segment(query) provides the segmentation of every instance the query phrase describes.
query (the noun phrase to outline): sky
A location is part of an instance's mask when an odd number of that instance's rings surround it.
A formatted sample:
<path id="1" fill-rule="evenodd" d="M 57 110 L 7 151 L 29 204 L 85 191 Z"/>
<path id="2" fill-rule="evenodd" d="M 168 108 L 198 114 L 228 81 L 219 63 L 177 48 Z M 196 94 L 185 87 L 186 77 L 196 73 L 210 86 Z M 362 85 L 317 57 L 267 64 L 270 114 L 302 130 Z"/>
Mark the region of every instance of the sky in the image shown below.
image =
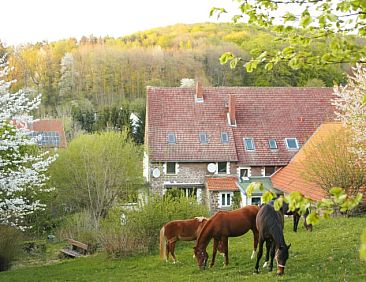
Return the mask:
<path id="1" fill-rule="evenodd" d="M 107 36 L 118 37 L 153 28 L 182 23 L 218 22 L 217 17 L 208 17 L 211 7 L 224 7 L 231 11 L 238 5 L 230 0 L 11 0 L 1 2 L 0 41 L 8 45 L 14 45 L 39 42 L 44 40 L 49 42 L 72 37 L 79 39 L 82 35 Z M 220 18 L 220 21 L 230 21 L 230 16 Z"/>

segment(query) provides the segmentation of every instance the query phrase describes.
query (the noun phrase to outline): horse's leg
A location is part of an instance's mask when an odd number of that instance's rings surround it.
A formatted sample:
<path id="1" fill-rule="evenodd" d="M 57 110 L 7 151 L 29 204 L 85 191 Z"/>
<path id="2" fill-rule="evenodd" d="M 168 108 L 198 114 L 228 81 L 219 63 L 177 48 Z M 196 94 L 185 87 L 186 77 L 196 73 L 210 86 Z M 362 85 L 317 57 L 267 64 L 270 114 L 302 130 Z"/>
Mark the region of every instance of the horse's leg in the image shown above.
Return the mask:
<path id="1" fill-rule="evenodd" d="M 173 257 L 173 263 L 175 264 L 177 261 L 174 251 L 175 251 L 175 247 L 176 241 L 171 242 L 171 246 L 170 244 L 171 248 L 170 249 L 172 257 Z"/>
<path id="2" fill-rule="evenodd" d="M 252 230 L 254 239 L 253 242 L 253 250 L 252 252 L 251 259 L 255 259 L 253 258 L 255 257 L 258 244 L 258 232 L 256 228 L 253 228 Z"/>
<path id="3" fill-rule="evenodd" d="M 296 232 L 297 232 L 298 225 L 300 218 L 300 214 L 296 211 L 294 211 L 293 216 L 293 231 Z"/>
<path id="4" fill-rule="evenodd" d="M 269 271 L 271 272 L 273 268 L 273 262 L 275 254 L 275 243 L 272 239 L 270 242 L 270 256 L 271 256 L 270 260 Z"/>
<path id="5" fill-rule="evenodd" d="M 263 265 L 263 268 L 267 267 L 269 259 L 270 254 L 271 242 L 270 240 L 266 240 L 266 252 L 265 261 Z"/>
<path id="6" fill-rule="evenodd" d="M 219 242 L 220 241 L 214 238 L 213 249 L 212 259 L 211 262 L 210 267 L 213 267 L 215 262 L 215 259 L 216 255 Z"/>
<path id="7" fill-rule="evenodd" d="M 166 242 L 166 262 L 170 261 L 169 260 L 170 245 L 170 241 L 168 239 Z"/>
<path id="8" fill-rule="evenodd" d="M 312 224 L 307 224 L 306 219 L 309 214 L 309 212 L 307 209 L 304 215 L 304 225 L 306 229 L 306 230 L 311 232 L 313 227 Z"/>
<path id="9" fill-rule="evenodd" d="M 257 255 L 257 259 L 255 267 L 255 273 L 259 273 L 258 268 L 259 270 L 259 263 L 263 253 L 263 248 L 264 240 L 261 238 L 259 238 L 259 249 Z"/>
<path id="10" fill-rule="evenodd" d="M 225 260 L 224 264 L 226 267 L 229 263 L 228 252 L 228 237 L 222 237 L 221 241 L 222 243 L 223 249 L 225 256 Z"/>

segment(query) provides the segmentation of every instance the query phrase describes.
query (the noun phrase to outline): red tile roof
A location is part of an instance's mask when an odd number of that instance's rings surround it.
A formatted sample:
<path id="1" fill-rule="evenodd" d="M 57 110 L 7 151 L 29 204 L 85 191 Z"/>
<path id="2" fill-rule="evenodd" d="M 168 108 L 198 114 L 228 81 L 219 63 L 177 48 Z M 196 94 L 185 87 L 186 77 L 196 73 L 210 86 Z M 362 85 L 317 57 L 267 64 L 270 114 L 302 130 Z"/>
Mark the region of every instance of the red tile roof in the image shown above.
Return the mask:
<path id="1" fill-rule="evenodd" d="M 237 183 L 238 179 L 235 177 L 221 177 L 216 178 L 212 177 L 213 178 L 207 178 L 207 186 L 208 190 L 215 191 L 238 191 Z"/>
<path id="2" fill-rule="evenodd" d="M 339 123 L 333 122 L 335 123 L 326 123 L 322 124 L 314 134 L 301 149 L 286 167 L 276 172 L 271 178 L 273 187 L 274 187 L 286 193 L 290 193 L 294 191 L 300 192 L 306 197 L 310 198 L 314 200 L 320 200 L 326 196 L 326 192 L 317 184 L 308 180 L 304 179 L 304 166 L 303 164 L 304 160 L 309 153 L 305 154 L 305 151 L 311 150 L 314 146 L 314 145 L 318 144 L 328 136 L 341 129 L 342 125 Z"/>
<path id="3" fill-rule="evenodd" d="M 53 131 L 58 133 L 60 137 L 60 146 L 58 147 L 66 147 L 66 140 L 63 123 L 62 120 L 58 119 L 38 119 L 40 120 L 35 120 L 30 126 L 30 130 L 37 132 L 48 132 Z"/>
<path id="4" fill-rule="evenodd" d="M 320 124 L 325 121 L 333 119 L 333 109 L 331 102 L 333 89 L 329 88 L 261 87 L 210 87 L 204 88 L 204 103 L 195 103 L 195 88 L 161 88 L 149 87 L 147 91 L 147 107 L 146 140 L 150 161 L 237 161 L 241 164 L 253 166 L 278 165 L 286 165 L 297 152 L 287 150 L 284 139 L 294 137 L 298 139 L 300 145 L 303 145 Z M 224 105 L 229 101 L 229 95 L 236 95 L 236 115 L 237 127 L 228 126 L 227 115 L 228 108 Z M 255 152 L 245 152 L 243 141 L 245 137 L 254 138 Z M 221 144 L 219 134 L 223 131 L 228 132 L 230 141 L 228 145 Z M 167 144 L 167 132 L 176 132 L 177 144 Z M 208 144 L 200 144 L 198 134 L 202 131 L 207 132 L 209 139 Z M 269 150 L 268 145 L 268 139 L 276 139 L 279 150 Z"/>
<path id="5" fill-rule="evenodd" d="M 147 114 L 146 135 L 150 160 L 157 161 L 237 161 L 237 157 L 232 128 L 228 125 L 225 104 L 225 95 L 212 95 L 204 88 L 204 103 L 195 103 L 195 89 L 191 88 L 148 88 L 147 101 Z M 167 132 L 175 132 L 176 136 L 176 144 L 168 144 L 167 139 Z M 200 144 L 199 139 L 199 132 L 206 132 L 208 136 L 208 144 Z M 221 144 L 221 132 L 227 132 L 230 140 L 228 144 Z"/>

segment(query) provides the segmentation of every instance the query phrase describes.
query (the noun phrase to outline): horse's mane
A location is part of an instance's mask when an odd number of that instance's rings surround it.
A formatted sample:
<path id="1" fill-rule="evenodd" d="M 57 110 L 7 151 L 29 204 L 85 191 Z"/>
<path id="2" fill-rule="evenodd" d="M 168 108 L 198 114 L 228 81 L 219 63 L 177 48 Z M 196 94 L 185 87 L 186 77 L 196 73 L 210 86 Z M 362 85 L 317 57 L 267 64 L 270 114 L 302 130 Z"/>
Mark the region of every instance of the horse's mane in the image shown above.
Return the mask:
<path id="1" fill-rule="evenodd" d="M 281 219 L 280 211 L 276 211 L 273 207 L 269 205 L 272 209 L 267 209 L 266 213 L 264 214 L 266 218 L 266 222 L 267 226 L 271 233 L 275 238 L 273 239 L 280 241 L 281 244 L 283 239 L 284 241 L 283 232 L 283 223 Z M 260 207 L 263 208 L 264 206 Z"/>
<path id="2" fill-rule="evenodd" d="M 204 233 L 206 229 L 210 226 L 212 222 L 218 215 L 223 213 L 223 211 L 219 211 L 217 212 L 212 216 L 208 219 L 207 218 L 207 222 L 204 225 L 200 232 L 199 238 L 200 236 L 200 235 Z M 198 241 L 199 237 L 198 239 L 197 237 L 197 243 Z"/>

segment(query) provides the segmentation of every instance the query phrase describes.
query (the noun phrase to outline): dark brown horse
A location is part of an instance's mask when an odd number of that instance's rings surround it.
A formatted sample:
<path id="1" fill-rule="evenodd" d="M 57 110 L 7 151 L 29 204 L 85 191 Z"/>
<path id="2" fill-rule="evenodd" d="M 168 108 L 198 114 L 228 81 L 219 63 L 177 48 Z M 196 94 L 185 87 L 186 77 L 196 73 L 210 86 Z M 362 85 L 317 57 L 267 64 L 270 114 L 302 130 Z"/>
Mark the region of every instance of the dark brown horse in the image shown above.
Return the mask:
<path id="1" fill-rule="evenodd" d="M 272 271 L 273 267 L 273 259 L 276 258 L 278 270 L 277 272 L 279 275 L 283 275 L 286 262 L 289 256 L 288 251 L 291 245 L 286 245 L 285 240 L 283 234 L 283 214 L 280 212 L 276 212 L 274 208 L 270 205 L 263 205 L 260 209 L 257 215 L 256 221 L 256 225 L 258 230 L 259 236 L 259 247 L 255 269 L 255 273 L 258 273 L 259 263 L 263 253 L 263 245 L 265 241 L 267 248 L 267 253 L 270 253 L 271 257 L 269 267 L 269 271 Z"/>
<path id="2" fill-rule="evenodd" d="M 290 211 L 289 209 L 289 205 L 285 202 L 283 202 L 283 204 L 282 209 L 285 215 L 292 215 L 293 217 L 293 231 L 296 232 L 297 232 L 299 221 L 301 217 L 300 212 L 299 214 L 299 209 L 297 209 L 294 211 Z M 306 219 L 309 214 L 309 209 L 306 209 L 305 213 L 303 214 L 304 220 L 304 226 L 308 231 L 312 231 L 313 227 L 312 224 L 307 224 Z"/>
<path id="3" fill-rule="evenodd" d="M 259 208 L 258 206 L 248 206 L 232 211 L 219 211 L 208 220 L 202 229 L 198 237 L 194 248 L 194 252 L 199 268 L 203 269 L 206 267 L 208 256 L 206 249 L 211 239 L 214 238 L 212 259 L 210 267 L 214 266 L 216 254 L 220 241 L 221 241 L 220 245 L 225 256 L 225 265 L 228 265 L 228 237 L 236 237 L 245 234 L 247 231 L 252 230 L 254 237 L 254 248 L 252 256 L 253 257 L 258 244 L 258 232 L 256 226 L 256 218 Z"/>
<path id="4" fill-rule="evenodd" d="M 196 240 L 200 231 L 208 219 L 204 217 L 195 217 L 197 218 L 186 220 L 175 220 L 168 223 L 163 226 L 160 231 L 160 255 L 163 260 L 168 261 L 169 253 L 171 254 L 174 264 L 177 260 L 174 252 L 175 248 L 175 245 L 178 240 L 189 241 Z"/>

